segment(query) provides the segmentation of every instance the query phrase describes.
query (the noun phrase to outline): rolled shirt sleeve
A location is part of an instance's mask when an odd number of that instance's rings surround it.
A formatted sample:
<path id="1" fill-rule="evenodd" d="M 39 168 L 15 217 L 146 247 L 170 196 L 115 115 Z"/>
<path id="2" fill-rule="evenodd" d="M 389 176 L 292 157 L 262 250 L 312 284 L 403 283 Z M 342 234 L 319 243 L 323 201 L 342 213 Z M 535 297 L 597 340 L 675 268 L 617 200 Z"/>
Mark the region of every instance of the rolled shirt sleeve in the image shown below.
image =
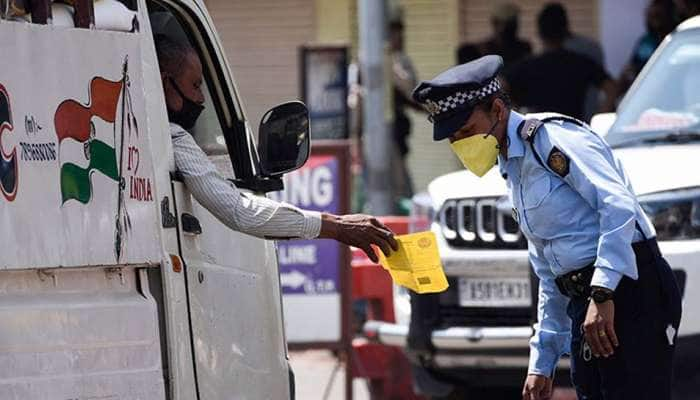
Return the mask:
<path id="1" fill-rule="evenodd" d="M 571 321 L 566 312 L 568 298 L 561 294 L 556 286 L 553 274 L 541 251 L 530 241 L 528 245 L 529 258 L 535 273 L 540 280 L 539 285 L 537 311 L 538 320 L 534 327 L 534 334 L 530 340 L 530 356 L 528 374 L 534 374 L 552 377 L 560 357 L 570 352 L 571 330 Z"/>
<path id="2" fill-rule="evenodd" d="M 196 200 L 224 224 L 234 230 L 261 238 L 272 239 L 313 239 L 319 236 L 321 228 L 321 213 L 302 210 L 292 205 L 274 201 L 265 197 L 246 194 L 240 191 L 234 184 L 223 177 L 190 135 L 176 124 L 171 124 L 171 134 L 176 168 L 182 175 L 186 186 Z"/>
<path id="3" fill-rule="evenodd" d="M 617 165 L 610 148 L 600 137 L 581 128 L 564 130 L 557 127 L 549 127 L 554 124 L 547 124 L 547 135 L 537 135 L 536 140 L 538 149 L 544 157 L 543 161 L 547 163 L 548 155 L 555 150 L 561 151 L 568 158 L 569 170 L 563 178 L 598 214 L 600 232 L 595 263 L 595 270 L 591 284 L 608 288 L 614 290 L 624 274 L 635 280 L 638 278 L 635 256 L 631 245 L 635 232 L 635 223 L 637 216 L 637 201 Z"/>

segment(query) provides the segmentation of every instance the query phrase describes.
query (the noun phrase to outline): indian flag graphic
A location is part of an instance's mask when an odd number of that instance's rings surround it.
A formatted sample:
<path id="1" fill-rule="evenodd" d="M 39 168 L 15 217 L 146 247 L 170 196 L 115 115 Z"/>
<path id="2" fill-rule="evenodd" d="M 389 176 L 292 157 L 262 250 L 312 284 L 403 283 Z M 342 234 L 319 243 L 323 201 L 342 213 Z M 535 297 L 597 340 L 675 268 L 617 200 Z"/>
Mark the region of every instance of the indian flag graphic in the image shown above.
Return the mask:
<path id="1" fill-rule="evenodd" d="M 121 181 L 115 146 L 116 142 L 116 132 L 114 125 L 117 115 L 117 109 L 123 89 L 123 80 L 115 82 L 97 76 L 91 80 L 89 91 L 90 99 L 86 106 L 74 100 L 65 100 L 57 108 L 54 119 L 55 127 L 59 145 L 59 153 L 65 140 L 71 139 L 83 145 L 83 156 L 87 160 L 87 164 L 82 160 L 66 161 L 61 165 L 60 182 L 63 203 L 72 200 L 76 200 L 86 205 L 92 198 L 92 187 L 91 176 L 96 171 L 117 182 Z M 113 139 L 109 144 L 106 139 L 106 135 L 96 132 L 96 127 L 104 128 L 107 122 L 113 126 L 109 136 Z M 94 118 L 98 118 L 105 122 L 98 123 Z"/>

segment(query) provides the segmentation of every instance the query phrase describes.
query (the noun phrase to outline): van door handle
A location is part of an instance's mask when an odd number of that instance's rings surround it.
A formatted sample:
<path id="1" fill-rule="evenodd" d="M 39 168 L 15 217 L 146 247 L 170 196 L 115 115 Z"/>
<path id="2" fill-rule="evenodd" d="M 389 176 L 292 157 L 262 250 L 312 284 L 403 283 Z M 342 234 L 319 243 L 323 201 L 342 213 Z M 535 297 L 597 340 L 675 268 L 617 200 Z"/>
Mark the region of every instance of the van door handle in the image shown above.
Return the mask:
<path id="1" fill-rule="evenodd" d="M 201 225 L 198 219 L 194 215 L 187 213 L 181 213 L 181 223 L 182 229 L 184 233 L 194 235 L 198 235 L 202 233 Z"/>

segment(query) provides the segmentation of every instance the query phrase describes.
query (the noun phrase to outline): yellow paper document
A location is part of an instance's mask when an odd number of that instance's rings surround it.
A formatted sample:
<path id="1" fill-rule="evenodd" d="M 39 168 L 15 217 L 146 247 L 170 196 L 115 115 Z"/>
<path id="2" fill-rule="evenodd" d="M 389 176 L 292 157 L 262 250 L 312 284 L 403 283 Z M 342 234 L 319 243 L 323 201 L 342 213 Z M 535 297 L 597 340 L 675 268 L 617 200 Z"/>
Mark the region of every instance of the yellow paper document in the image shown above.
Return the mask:
<path id="1" fill-rule="evenodd" d="M 390 273 L 393 280 L 396 284 L 406 287 L 417 293 L 435 293 L 445 291 L 449 286 L 443 270 L 437 246 L 435 234 L 431 232 L 422 232 L 395 237 L 399 245 L 399 250 L 391 253 L 390 257 L 385 257 L 382 252 L 378 252 L 381 265 Z"/>

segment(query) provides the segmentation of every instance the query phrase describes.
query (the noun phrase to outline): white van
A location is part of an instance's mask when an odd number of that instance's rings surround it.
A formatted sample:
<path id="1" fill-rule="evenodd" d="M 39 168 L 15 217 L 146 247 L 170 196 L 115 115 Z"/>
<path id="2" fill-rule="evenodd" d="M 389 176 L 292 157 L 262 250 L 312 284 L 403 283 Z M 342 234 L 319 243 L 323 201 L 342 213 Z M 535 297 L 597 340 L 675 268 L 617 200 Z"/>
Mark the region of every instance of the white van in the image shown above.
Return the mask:
<path id="1" fill-rule="evenodd" d="M 288 363 L 275 244 L 238 233 L 224 226 L 192 198 L 175 173 L 169 127 L 153 37 L 156 33 L 188 41 L 200 55 L 204 67 L 206 107 L 192 134 L 225 176 L 235 180 L 238 186 L 259 193 L 281 189 L 281 173 L 301 166 L 306 158 L 274 159 L 259 153 L 213 23 L 202 0 L 97 0 L 71 0 L 72 5 L 52 4 L 53 24 L 31 23 L 31 16 L 8 17 L 13 0 L 1 0 L 0 25 L 0 219 L 0 400 L 172 399 L 287 399 L 293 397 L 293 378 Z M 274 109 L 281 119 L 308 115 L 301 103 L 290 103 Z M 78 16 L 95 15 L 91 30 L 64 25 Z M 273 144 L 278 140 L 263 140 L 276 128 L 261 124 L 260 142 Z M 308 139 L 299 149 L 308 154 Z"/>

